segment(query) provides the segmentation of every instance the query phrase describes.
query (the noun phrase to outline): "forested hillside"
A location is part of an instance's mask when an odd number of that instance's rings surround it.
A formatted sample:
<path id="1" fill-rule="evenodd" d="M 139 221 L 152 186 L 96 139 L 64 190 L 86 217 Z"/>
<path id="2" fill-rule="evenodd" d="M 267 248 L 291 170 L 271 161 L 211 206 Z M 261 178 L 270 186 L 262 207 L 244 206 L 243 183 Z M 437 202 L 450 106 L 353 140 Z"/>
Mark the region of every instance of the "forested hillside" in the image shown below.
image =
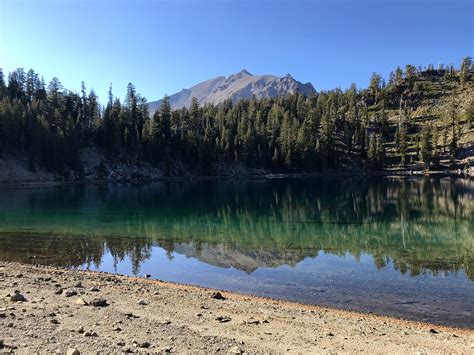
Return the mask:
<path id="1" fill-rule="evenodd" d="M 159 170 L 165 175 L 220 175 L 229 173 L 229 166 L 280 173 L 340 171 L 411 170 L 461 168 L 473 163 L 469 158 L 474 156 L 474 89 L 473 66 L 471 58 L 465 58 L 458 68 L 447 66 L 417 68 L 411 65 L 395 69 L 387 80 L 374 72 L 368 88 L 360 89 L 354 85 L 346 90 L 337 89 L 319 92 L 308 97 L 298 94 L 277 98 L 241 100 L 234 104 L 230 99 L 219 105 L 199 106 L 195 98 L 188 109 L 171 110 L 167 96 L 153 116 L 149 117 L 146 99 L 138 93 L 133 85 L 129 83 L 124 103 L 114 96 L 111 88 L 106 102 L 101 105 L 94 91 L 87 92 L 84 82 L 80 93 L 65 89 L 56 77 L 47 84 L 35 71 L 19 69 L 9 74 L 7 80 L 0 71 L 0 159 L 20 159 L 30 171 L 50 171 L 67 179 L 110 178 L 115 167 L 125 164 L 129 167 L 145 166 Z M 90 169 L 91 158 L 94 162 L 92 176 Z M 136 177 L 145 177 L 140 169 Z"/>

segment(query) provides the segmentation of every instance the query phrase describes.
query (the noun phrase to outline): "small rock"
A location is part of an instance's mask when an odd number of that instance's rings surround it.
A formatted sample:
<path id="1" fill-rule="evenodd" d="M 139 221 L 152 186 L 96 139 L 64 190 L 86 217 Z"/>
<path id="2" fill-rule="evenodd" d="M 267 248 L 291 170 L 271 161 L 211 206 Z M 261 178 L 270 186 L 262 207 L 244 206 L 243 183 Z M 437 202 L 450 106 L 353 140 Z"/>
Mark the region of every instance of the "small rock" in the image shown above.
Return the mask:
<path id="1" fill-rule="evenodd" d="M 91 330 L 84 333 L 85 338 L 86 337 L 98 337 L 98 334 L 94 331 Z"/>
<path id="2" fill-rule="evenodd" d="M 79 288 L 83 288 L 83 286 L 81 282 L 80 281 L 78 282 L 74 285 L 74 287 Z"/>
<path id="3" fill-rule="evenodd" d="M 54 294 L 55 294 L 59 295 L 63 293 L 63 290 L 64 289 L 60 288 L 56 290 L 55 289 Z"/>
<path id="4" fill-rule="evenodd" d="M 163 348 L 163 351 L 166 353 L 170 353 L 174 350 L 173 349 L 171 346 L 167 346 Z"/>
<path id="5" fill-rule="evenodd" d="M 144 300 L 139 300 L 138 303 L 140 305 L 149 305 L 147 304 L 149 303 Z"/>
<path id="6" fill-rule="evenodd" d="M 79 350 L 78 350 L 74 348 L 70 348 L 66 351 L 66 355 L 80 355 L 80 354 Z"/>
<path id="7" fill-rule="evenodd" d="M 77 332 L 81 334 L 84 333 L 84 328 L 85 327 L 81 326 L 77 329 Z"/>
<path id="8" fill-rule="evenodd" d="M 86 306 L 89 304 L 82 298 L 78 298 L 75 303 L 78 305 Z"/>
<path id="9" fill-rule="evenodd" d="M 130 318 L 140 318 L 140 316 L 135 315 L 131 313 L 127 313 L 123 315 L 127 316 L 130 320 Z"/>
<path id="10" fill-rule="evenodd" d="M 438 334 L 440 332 L 434 329 L 430 329 L 430 331 L 429 329 L 430 333 L 434 334 Z"/>
<path id="11" fill-rule="evenodd" d="M 259 322 L 261 321 L 252 319 L 248 321 L 245 323 L 252 325 L 252 324 L 256 324 L 257 325 L 261 323 Z"/>
<path id="12" fill-rule="evenodd" d="M 241 348 L 237 346 L 234 346 L 230 348 L 227 352 L 227 354 L 242 354 L 243 352 Z"/>
<path id="13" fill-rule="evenodd" d="M 118 346 L 125 346 L 125 342 L 121 341 L 120 341 L 115 344 Z"/>
<path id="14" fill-rule="evenodd" d="M 215 318 L 215 319 L 221 323 L 225 323 L 231 321 L 231 318 L 226 316 L 219 316 Z"/>
<path id="15" fill-rule="evenodd" d="M 113 328 L 113 331 L 122 331 L 122 329 L 118 326 L 117 326 Z"/>
<path id="16" fill-rule="evenodd" d="M 98 288 L 94 286 L 90 288 L 89 291 L 90 292 L 99 292 L 100 291 L 99 288 Z"/>
<path id="17" fill-rule="evenodd" d="M 148 274 L 143 275 L 146 277 L 144 278 L 151 278 L 151 276 L 152 275 Z"/>
<path id="18" fill-rule="evenodd" d="M 107 300 L 100 298 L 96 298 L 90 302 L 91 305 L 95 307 L 107 307 L 109 304 L 108 305 Z"/>
<path id="19" fill-rule="evenodd" d="M 152 345 L 148 342 L 147 341 L 143 342 L 137 345 L 141 348 L 148 348 Z"/>
<path id="20" fill-rule="evenodd" d="M 15 291 L 13 295 L 10 298 L 11 301 L 14 302 L 26 302 L 27 300 L 19 291 Z"/>
<path id="21" fill-rule="evenodd" d="M 51 318 L 50 323 L 55 324 L 60 324 L 60 321 L 56 319 L 52 319 Z"/>
<path id="22" fill-rule="evenodd" d="M 67 297 L 71 297 L 77 295 L 77 292 L 73 290 L 69 290 L 71 289 L 64 291 L 64 296 Z"/>
<path id="23" fill-rule="evenodd" d="M 221 300 L 225 300 L 226 298 L 219 292 L 213 292 L 210 297 L 213 299 Z"/>
<path id="24" fill-rule="evenodd" d="M 328 334 L 327 332 L 327 336 L 333 337 L 335 335 L 331 332 L 329 332 Z"/>

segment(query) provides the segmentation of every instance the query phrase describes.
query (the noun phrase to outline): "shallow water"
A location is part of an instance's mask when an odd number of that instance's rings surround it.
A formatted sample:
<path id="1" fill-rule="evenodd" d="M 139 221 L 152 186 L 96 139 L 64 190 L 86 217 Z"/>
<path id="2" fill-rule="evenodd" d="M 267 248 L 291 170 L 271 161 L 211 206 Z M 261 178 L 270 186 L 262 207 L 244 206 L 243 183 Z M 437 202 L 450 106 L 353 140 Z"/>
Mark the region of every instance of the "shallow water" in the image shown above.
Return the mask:
<path id="1" fill-rule="evenodd" d="M 474 180 L 427 178 L 396 180 L 377 178 L 313 178 L 230 182 L 162 183 L 140 186 L 102 187 L 67 187 L 0 191 L 0 260 L 29 262 L 134 275 L 150 274 L 155 278 L 309 303 L 397 316 L 443 324 L 474 327 Z"/>

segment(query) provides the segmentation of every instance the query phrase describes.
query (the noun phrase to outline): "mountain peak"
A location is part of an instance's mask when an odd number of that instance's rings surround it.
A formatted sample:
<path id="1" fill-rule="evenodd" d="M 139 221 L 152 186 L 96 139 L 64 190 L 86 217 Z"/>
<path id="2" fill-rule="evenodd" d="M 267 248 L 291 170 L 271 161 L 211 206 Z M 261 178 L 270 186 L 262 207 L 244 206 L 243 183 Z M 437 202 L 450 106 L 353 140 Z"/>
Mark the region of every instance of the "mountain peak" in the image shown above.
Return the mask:
<path id="1" fill-rule="evenodd" d="M 221 76 L 202 82 L 190 88 L 169 96 L 170 104 L 173 109 L 177 109 L 190 106 L 193 96 L 197 99 L 200 105 L 207 103 L 218 104 L 230 98 L 234 102 L 254 96 L 258 99 L 273 97 L 284 97 L 297 92 L 309 96 L 316 91 L 310 83 L 304 84 L 296 80 L 289 74 L 283 77 L 279 77 L 271 75 L 254 75 L 249 73 L 246 69 L 242 70 L 227 77 Z M 149 111 L 152 115 L 161 105 L 161 100 L 149 103 Z"/>
<path id="2" fill-rule="evenodd" d="M 236 74 L 237 75 L 245 75 L 254 76 L 245 69 L 242 69 L 241 71 Z"/>

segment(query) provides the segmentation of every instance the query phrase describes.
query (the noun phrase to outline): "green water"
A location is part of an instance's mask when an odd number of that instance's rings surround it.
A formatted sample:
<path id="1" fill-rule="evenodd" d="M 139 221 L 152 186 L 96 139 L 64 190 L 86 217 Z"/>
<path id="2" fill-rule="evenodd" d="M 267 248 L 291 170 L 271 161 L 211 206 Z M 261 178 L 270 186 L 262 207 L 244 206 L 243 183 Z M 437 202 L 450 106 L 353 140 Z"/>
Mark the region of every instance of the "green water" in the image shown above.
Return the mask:
<path id="1" fill-rule="evenodd" d="M 0 260 L 12 260 L 100 270 L 129 274 L 149 273 L 156 278 L 306 302 L 472 327 L 474 310 L 474 180 L 425 178 L 404 180 L 348 178 L 260 180 L 235 182 L 160 183 L 141 186 L 89 187 L 73 187 L 0 191 Z"/>

